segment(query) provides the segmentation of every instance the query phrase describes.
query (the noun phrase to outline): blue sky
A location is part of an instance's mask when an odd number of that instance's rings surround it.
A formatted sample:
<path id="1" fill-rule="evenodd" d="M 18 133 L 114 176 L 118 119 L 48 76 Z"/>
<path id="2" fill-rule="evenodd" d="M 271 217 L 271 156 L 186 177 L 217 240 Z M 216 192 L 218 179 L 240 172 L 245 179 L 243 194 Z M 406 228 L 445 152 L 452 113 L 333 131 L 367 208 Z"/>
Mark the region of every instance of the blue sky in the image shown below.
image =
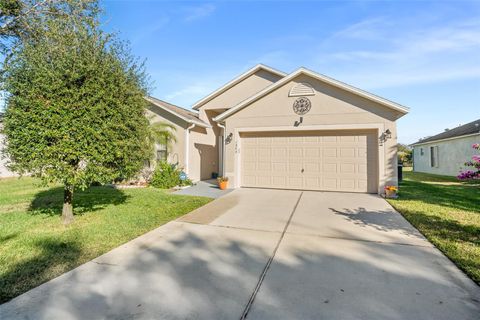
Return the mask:
<path id="1" fill-rule="evenodd" d="M 147 69 L 154 83 L 152 95 L 188 108 L 196 101 L 257 63 L 263 63 L 287 72 L 304 66 L 410 107 L 412 112 L 399 121 L 399 142 L 407 143 L 480 118 L 480 2 L 454 1 L 306 1 L 260 1 L 180 2 L 129 0 L 104 0 L 102 4 L 105 10 L 104 29 L 118 31 L 120 37 L 130 41 L 134 54 L 147 59 Z"/>

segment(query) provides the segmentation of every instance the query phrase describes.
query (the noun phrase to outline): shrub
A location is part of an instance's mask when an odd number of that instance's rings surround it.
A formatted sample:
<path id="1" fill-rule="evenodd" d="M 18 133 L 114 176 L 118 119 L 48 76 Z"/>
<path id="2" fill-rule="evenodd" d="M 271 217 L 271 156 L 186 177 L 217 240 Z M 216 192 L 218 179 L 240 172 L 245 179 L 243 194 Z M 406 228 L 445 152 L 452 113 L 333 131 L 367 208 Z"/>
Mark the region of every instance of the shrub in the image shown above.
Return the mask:
<path id="1" fill-rule="evenodd" d="M 472 167 L 472 170 L 467 170 L 460 172 L 460 174 L 456 177 L 461 180 L 480 179 L 480 155 L 474 155 L 471 160 L 472 161 L 466 161 L 465 166 L 470 167 Z M 480 144 L 477 143 L 472 145 L 472 148 L 476 150 L 480 150 Z"/>
<path id="2" fill-rule="evenodd" d="M 179 175 L 180 173 L 176 166 L 168 163 L 165 161 L 161 161 L 157 163 L 157 164 L 150 181 L 151 186 L 163 189 L 168 189 L 179 185 L 180 181 Z"/>
<path id="3" fill-rule="evenodd" d="M 170 164 L 165 161 L 160 161 L 162 162 L 158 162 L 150 180 L 150 184 L 151 186 L 163 189 L 168 189 L 172 188 L 176 186 L 180 186 L 191 185 L 192 183 L 190 179 L 182 180 L 180 178 L 181 170 L 174 164 Z"/>

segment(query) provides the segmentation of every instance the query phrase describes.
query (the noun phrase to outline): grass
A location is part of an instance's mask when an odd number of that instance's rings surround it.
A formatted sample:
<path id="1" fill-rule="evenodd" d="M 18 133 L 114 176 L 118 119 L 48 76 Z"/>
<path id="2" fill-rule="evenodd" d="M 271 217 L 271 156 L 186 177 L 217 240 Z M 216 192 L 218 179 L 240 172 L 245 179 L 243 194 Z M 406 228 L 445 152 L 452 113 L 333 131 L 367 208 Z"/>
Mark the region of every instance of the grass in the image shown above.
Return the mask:
<path id="1" fill-rule="evenodd" d="M 462 182 L 453 177 L 442 176 L 408 171 L 404 173 L 404 180 L 400 185 L 400 198 L 393 200 L 388 200 L 402 215 L 422 233 L 439 249 L 478 284 L 480 284 L 480 181 L 472 182 Z"/>
<path id="2" fill-rule="evenodd" d="M 120 245 L 186 213 L 209 202 L 209 198 L 170 195 L 168 192 L 152 188 L 119 190 L 107 187 L 92 187 L 85 191 L 79 191 L 74 194 L 75 222 L 67 228 L 61 224 L 60 214 L 62 205 L 63 190 L 60 186 L 40 187 L 39 181 L 31 178 L 12 179 L 0 179 L 0 303 L 5 302 L 102 254 Z"/>

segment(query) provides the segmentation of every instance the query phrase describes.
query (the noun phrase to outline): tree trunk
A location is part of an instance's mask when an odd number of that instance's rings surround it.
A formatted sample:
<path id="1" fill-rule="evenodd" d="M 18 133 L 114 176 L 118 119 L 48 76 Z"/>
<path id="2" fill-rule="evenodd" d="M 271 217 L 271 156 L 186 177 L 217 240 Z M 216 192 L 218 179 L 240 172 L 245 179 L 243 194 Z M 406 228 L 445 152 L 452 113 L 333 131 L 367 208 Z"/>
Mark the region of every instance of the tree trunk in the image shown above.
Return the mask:
<path id="1" fill-rule="evenodd" d="M 74 218 L 73 213 L 73 193 L 74 189 L 73 186 L 67 185 L 65 185 L 64 194 L 64 200 L 62 214 L 62 220 L 64 225 L 67 225 L 73 222 Z"/>

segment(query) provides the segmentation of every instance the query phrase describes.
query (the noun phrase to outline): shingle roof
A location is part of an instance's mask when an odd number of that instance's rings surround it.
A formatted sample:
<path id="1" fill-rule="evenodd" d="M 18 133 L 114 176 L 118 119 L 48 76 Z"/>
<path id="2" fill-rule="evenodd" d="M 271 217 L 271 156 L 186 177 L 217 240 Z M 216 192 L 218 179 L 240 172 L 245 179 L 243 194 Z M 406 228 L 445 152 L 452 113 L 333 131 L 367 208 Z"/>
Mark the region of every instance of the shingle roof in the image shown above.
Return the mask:
<path id="1" fill-rule="evenodd" d="M 190 123 L 194 123 L 201 126 L 206 127 L 210 127 L 210 125 L 206 123 L 199 118 L 197 113 L 180 107 L 159 99 L 150 96 L 145 99 L 158 107 L 165 109 L 173 114 L 186 121 Z"/>
<path id="2" fill-rule="evenodd" d="M 468 123 L 446 131 L 436 135 L 423 139 L 421 139 L 417 142 L 411 145 L 413 145 L 445 139 L 458 137 L 471 134 L 480 133 L 480 119 Z"/>

